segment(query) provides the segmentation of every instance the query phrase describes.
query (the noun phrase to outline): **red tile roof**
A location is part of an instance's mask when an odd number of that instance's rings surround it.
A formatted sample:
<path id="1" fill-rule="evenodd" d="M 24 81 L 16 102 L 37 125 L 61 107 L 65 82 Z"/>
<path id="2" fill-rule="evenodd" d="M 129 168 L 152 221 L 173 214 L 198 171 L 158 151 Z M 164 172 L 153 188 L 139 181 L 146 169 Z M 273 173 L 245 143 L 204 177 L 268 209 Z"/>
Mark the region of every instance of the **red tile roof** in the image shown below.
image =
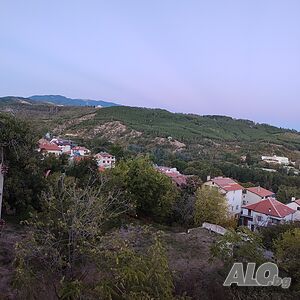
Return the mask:
<path id="1" fill-rule="evenodd" d="M 187 176 L 182 174 L 173 173 L 169 173 L 161 172 L 172 179 L 178 186 L 182 186 L 187 184 Z"/>
<path id="2" fill-rule="evenodd" d="M 105 152 L 101 152 L 99 153 L 98 153 L 94 156 L 97 158 L 99 158 L 104 157 L 102 158 L 114 157 L 110 154 Z"/>
<path id="3" fill-rule="evenodd" d="M 261 187 L 249 187 L 251 188 L 247 188 L 247 190 L 261 197 L 266 197 L 274 195 L 274 192 L 268 190 Z"/>
<path id="4" fill-rule="evenodd" d="M 300 207 L 300 199 L 298 199 L 293 202 L 297 203 Z"/>
<path id="5" fill-rule="evenodd" d="M 244 206 L 243 208 L 249 209 L 254 211 L 260 213 L 273 216 L 275 217 L 282 218 L 295 212 L 295 210 L 294 210 L 273 198 L 268 198 L 266 199 L 250 205 Z"/>
<path id="6" fill-rule="evenodd" d="M 232 179 L 230 178 L 218 177 L 216 177 L 212 179 L 213 184 L 214 183 L 224 190 L 228 192 L 228 191 L 243 190 L 244 188 Z"/>
<path id="7" fill-rule="evenodd" d="M 52 151 L 61 151 L 61 149 L 55 144 L 40 144 L 39 147 L 41 150 Z"/>

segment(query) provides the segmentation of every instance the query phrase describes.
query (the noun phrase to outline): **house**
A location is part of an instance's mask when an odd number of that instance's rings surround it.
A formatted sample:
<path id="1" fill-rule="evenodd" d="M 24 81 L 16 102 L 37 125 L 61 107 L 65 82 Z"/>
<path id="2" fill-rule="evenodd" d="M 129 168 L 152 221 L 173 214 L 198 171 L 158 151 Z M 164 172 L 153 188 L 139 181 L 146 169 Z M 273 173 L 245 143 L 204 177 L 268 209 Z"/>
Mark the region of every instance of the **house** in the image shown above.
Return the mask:
<path id="1" fill-rule="evenodd" d="M 243 194 L 243 205 L 247 205 L 256 203 L 257 202 L 265 199 L 269 197 L 275 197 L 275 195 L 273 192 L 259 186 L 257 187 L 252 187 L 244 189 Z"/>
<path id="2" fill-rule="evenodd" d="M 49 154 L 53 154 L 57 156 L 62 154 L 62 150 L 55 144 L 40 144 L 39 147 L 38 151 L 44 154 L 48 153 Z"/>
<path id="3" fill-rule="evenodd" d="M 279 224 L 286 222 L 293 221 L 295 210 L 282 203 L 278 201 L 274 198 L 268 198 L 255 203 L 245 206 L 243 206 L 240 220 L 240 224 L 246 226 L 253 231 L 260 227 L 264 227 Z"/>
<path id="4" fill-rule="evenodd" d="M 77 153 L 81 156 L 85 156 L 90 155 L 91 151 L 88 149 L 84 147 L 80 146 L 76 146 L 72 148 L 72 152 L 75 153 L 75 152 Z"/>
<path id="5" fill-rule="evenodd" d="M 116 160 L 114 156 L 108 153 L 104 152 L 101 152 L 97 154 L 93 157 L 96 159 L 99 169 L 106 169 L 113 168 L 115 165 Z"/>
<path id="6" fill-rule="evenodd" d="M 232 179 L 230 178 L 220 177 L 216 177 L 212 179 L 211 180 L 209 175 L 208 180 L 204 185 L 217 188 L 221 194 L 222 194 L 226 197 L 228 204 L 229 208 L 229 212 L 236 217 L 238 217 L 241 211 L 242 203 L 242 197 L 244 188 L 239 184 Z"/>
<path id="7" fill-rule="evenodd" d="M 58 138 L 53 138 L 50 142 L 51 144 L 55 144 L 60 148 L 62 152 L 68 154 L 71 150 L 73 143 L 71 140 L 66 140 Z"/>
<path id="8" fill-rule="evenodd" d="M 300 221 L 300 199 L 296 200 L 295 198 L 292 198 L 292 201 L 290 203 L 286 204 L 288 207 L 294 210 L 295 210 L 294 217 L 294 221 Z"/>
<path id="9" fill-rule="evenodd" d="M 274 155 L 275 156 L 262 156 L 261 159 L 266 162 L 268 163 L 275 164 L 288 165 L 289 163 L 289 159 L 286 157 L 282 157 Z"/>
<path id="10" fill-rule="evenodd" d="M 173 181 L 176 186 L 181 187 L 187 185 L 187 180 L 189 176 L 181 174 L 177 169 L 178 168 L 172 168 L 161 166 L 155 166 L 156 170 L 160 171 L 159 172 L 164 174 L 169 177 Z"/>

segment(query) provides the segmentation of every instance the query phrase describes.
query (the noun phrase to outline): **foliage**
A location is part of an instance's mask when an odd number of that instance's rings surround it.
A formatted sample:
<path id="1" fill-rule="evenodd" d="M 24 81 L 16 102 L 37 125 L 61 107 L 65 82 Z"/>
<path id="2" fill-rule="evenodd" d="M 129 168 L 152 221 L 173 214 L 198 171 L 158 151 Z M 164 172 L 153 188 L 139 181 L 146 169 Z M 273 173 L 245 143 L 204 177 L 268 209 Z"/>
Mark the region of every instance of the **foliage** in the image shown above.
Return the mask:
<path id="1" fill-rule="evenodd" d="M 176 200 L 173 206 L 172 221 L 181 225 L 185 226 L 187 228 L 194 225 L 195 198 L 196 193 L 197 189 L 201 186 L 202 182 L 197 176 L 192 176 L 187 178 L 187 184 L 183 186 L 180 190 L 179 195 Z"/>
<path id="2" fill-rule="evenodd" d="M 287 203 L 291 201 L 292 197 L 294 197 L 299 200 L 300 196 L 300 187 L 294 187 L 282 185 L 280 185 L 276 195 L 278 200 L 284 203 Z"/>
<path id="3" fill-rule="evenodd" d="M 289 230 L 284 232 L 274 243 L 276 258 L 280 268 L 282 268 L 292 279 L 293 286 L 296 291 L 300 292 L 300 228 L 294 228 L 293 230 Z"/>
<path id="4" fill-rule="evenodd" d="M 40 159 L 39 154 L 35 151 L 36 145 L 36 136 L 32 128 L 26 123 L 8 115 L 0 114 L 0 146 L 3 146 L 4 152 L 4 162 L 8 167 L 8 172 L 5 177 L 4 194 L 4 205 L 5 211 L 15 211 L 16 214 L 23 216 L 31 210 L 40 208 L 38 197 L 39 193 L 43 190 L 45 184 L 43 176 L 43 170 L 39 167 Z"/>
<path id="5" fill-rule="evenodd" d="M 173 299 L 172 293 L 174 288 L 172 279 L 172 275 L 169 269 L 168 262 L 165 250 L 161 243 L 159 237 L 155 237 L 154 242 L 145 253 L 137 252 L 127 243 L 123 241 L 120 241 L 118 247 L 115 251 L 111 251 L 107 253 L 108 257 L 112 260 L 111 265 L 112 265 L 111 272 L 108 279 L 100 284 L 97 289 L 101 291 L 101 295 L 103 299 L 126 299 L 130 300 L 159 299 Z"/>
<path id="6" fill-rule="evenodd" d="M 211 253 L 213 258 L 218 258 L 222 260 L 224 264 L 227 271 L 230 269 L 234 262 L 241 262 L 245 263 L 250 262 L 254 262 L 260 264 L 264 262 L 263 249 L 263 245 L 262 240 L 260 235 L 256 233 L 251 231 L 246 227 L 239 227 L 236 231 L 232 230 L 227 231 L 224 236 L 219 237 L 215 244 L 211 247 Z"/>
<path id="7" fill-rule="evenodd" d="M 64 173 L 68 165 L 68 159 L 67 155 L 63 154 L 58 157 L 53 154 L 49 154 L 44 157 L 43 158 L 40 164 L 42 166 L 41 167 L 45 173 L 49 170 L 51 171 L 51 173 L 61 172 Z"/>
<path id="8" fill-rule="evenodd" d="M 262 237 L 262 240 L 265 248 L 272 251 L 275 251 L 274 247 L 274 243 L 276 239 L 284 233 L 288 231 L 294 230 L 296 228 L 300 228 L 300 222 L 293 222 L 291 223 L 279 224 L 275 226 L 265 227 L 260 227 L 259 230 Z"/>
<path id="9" fill-rule="evenodd" d="M 172 210 L 172 206 L 177 196 L 177 192 L 176 188 L 172 182 L 171 179 L 155 170 L 149 159 L 142 157 L 137 157 L 139 158 L 124 161 L 119 164 L 111 171 L 112 183 L 117 184 L 125 191 L 130 203 L 132 203 L 136 208 L 136 212 L 138 216 L 150 217 L 157 221 L 165 221 L 170 215 Z"/>
<path id="10" fill-rule="evenodd" d="M 27 299 L 41 299 L 46 297 L 53 299 L 150 299 L 173 299 L 173 281 L 164 247 L 161 243 L 159 236 L 155 236 L 154 240 L 147 238 L 147 248 L 135 247 L 137 240 L 130 240 L 127 235 L 123 236 L 121 231 L 111 235 L 113 221 L 127 211 L 127 204 L 119 200 L 119 190 L 112 191 L 108 194 L 103 190 L 101 184 L 97 189 L 89 187 L 82 189 L 75 185 L 74 178 L 62 177 L 54 178 L 58 175 L 51 175 L 52 183 L 48 192 L 42 195 L 43 212 L 37 213 L 26 223 L 29 227 L 30 233 L 25 239 L 16 246 L 16 276 L 14 285 L 18 289 L 20 298 Z M 138 232 L 139 237 L 144 232 Z"/>
<path id="11" fill-rule="evenodd" d="M 78 184 L 82 187 L 84 187 L 94 182 L 98 177 L 99 173 L 97 163 L 94 159 L 90 158 L 85 158 L 85 159 L 77 161 L 73 161 L 73 163 L 67 168 L 66 169 L 66 174 L 67 176 L 71 176 L 77 179 L 78 179 Z"/>
<path id="12" fill-rule="evenodd" d="M 194 221 L 196 225 L 200 226 L 205 222 L 207 222 L 219 225 L 224 225 L 230 217 L 229 215 L 228 206 L 227 202 L 224 196 L 220 194 L 216 188 L 211 188 L 207 186 L 203 186 L 197 190 L 196 195 L 195 210 Z"/>
<path id="13" fill-rule="evenodd" d="M 285 135 L 286 130 L 263 124 L 256 124 L 247 120 L 236 120 L 229 117 L 217 116 L 200 116 L 188 114 L 173 114 L 165 110 L 157 109 L 150 109 L 130 107 L 109 107 L 98 111 L 96 118 L 98 122 L 118 120 L 122 122 L 134 129 L 145 132 L 147 134 L 166 137 L 170 136 L 181 141 L 188 142 L 198 142 L 203 140 L 203 138 L 207 138 L 231 141 L 248 141 L 252 140 L 261 141 L 269 141 L 282 143 L 283 141 L 287 143 L 291 142 L 300 144 L 300 138 L 295 133 L 295 140 L 293 134 Z"/>
<path id="14" fill-rule="evenodd" d="M 26 223 L 29 227 L 31 234 L 17 246 L 16 267 L 17 265 L 16 284 L 26 297 L 35 296 L 39 292 L 39 285 L 48 286 L 50 294 L 59 294 L 68 287 L 81 282 L 86 275 L 86 268 L 95 255 L 99 254 L 99 248 L 101 237 L 110 227 L 111 222 L 127 210 L 127 203 L 119 202 L 117 189 L 108 195 L 102 192 L 101 185 L 96 189 L 89 187 L 81 189 L 76 186 L 73 178 L 60 177 L 57 181 L 52 177 L 54 184 L 50 186 L 49 191 L 42 194 L 43 212 L 35 213 Z M 78 298 L 73 295 L 67 299 Z"/>

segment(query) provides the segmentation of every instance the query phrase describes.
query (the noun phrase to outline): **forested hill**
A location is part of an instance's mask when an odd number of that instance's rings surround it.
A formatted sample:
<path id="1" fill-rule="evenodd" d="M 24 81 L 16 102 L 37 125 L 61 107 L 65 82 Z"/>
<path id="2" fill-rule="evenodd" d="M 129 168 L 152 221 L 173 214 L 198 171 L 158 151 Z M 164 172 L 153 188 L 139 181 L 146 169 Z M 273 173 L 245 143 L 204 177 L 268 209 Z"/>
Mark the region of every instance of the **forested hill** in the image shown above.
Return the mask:
<path id="1" fill-rule="evenodd" d="M 112 121 L 119 121 L 131 128 L 145 133 L 152 136 L 171 137 L 187 143 L 192 143 L 199 142 L 205 138 L 208 139 L 224 141 L 263 141 L 273 143 L 283 144 L 287 143 L 300 150 L 300 134 L 296 131 L 279 128 L 265 124 L 258 124 L 248 120 L 234 119 L 230 117 L 220 116 L 203 116 L 188 114 L 172 113 L 165 110 L 130 107 L 109 107 L 98 111 L 93 121 L 89 122 L 96 124 Z"/>
<path id="2" fill-rule="evenodd" d="M 265 155 L 272 154 L 288 156 L 293 160 L 300 159 L 300 133 L 294 130 L 285 129 L 265 124 L 260 124 L 247 120 L 235 119 L 223 116 L 202 116 L 191 114 L 173 113 L 160 109 L 153 109 L 122 106 L 116 106 L 101 108 L 89 106 L 59 106 L 45 102 L 40 103 L 27 98 L 13 97 L 0 98 L 0 111 L 12 112 L 16 115 L 20 115 L 33 122 L 40 133 L 46 130 L 62 136 L 66 135 L 83 140 L 90 141 L 97 139 L 105 139 L 113 143 L 117 142 L 127 146 L 131 144 L 142 148 L 146 151 L 151 147 L 160 147 L 176 149 L 187 149 L 190 154 L 193 149 L 193 154 L 208 155 L 212 158 L 215 157 L 214 153 L 235 153 L 235 157 L 250 152 L 259 155 Z"/>

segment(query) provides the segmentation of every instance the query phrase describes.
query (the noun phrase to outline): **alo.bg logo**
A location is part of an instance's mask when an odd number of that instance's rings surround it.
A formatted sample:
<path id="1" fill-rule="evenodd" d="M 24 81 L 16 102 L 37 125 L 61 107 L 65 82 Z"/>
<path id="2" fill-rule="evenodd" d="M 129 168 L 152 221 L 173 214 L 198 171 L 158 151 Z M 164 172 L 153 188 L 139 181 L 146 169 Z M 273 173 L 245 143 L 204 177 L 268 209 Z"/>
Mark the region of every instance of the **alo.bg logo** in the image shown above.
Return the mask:
<path id="1" fill-rule="evenodd" d="M 239 286 L 280 286 L 285 289 L 289 288 L 291 283 L 291 277 L 281 278 L 279 276 L 279 271 L 277 265 L 271 262 L 267 262 L 259 266 L 255 274 L 256 263 L 248 263 L 245 274 L 242 263 L 234 263 L 223 285 L 224 286 L 230 286 L 235 283 Z"/>

